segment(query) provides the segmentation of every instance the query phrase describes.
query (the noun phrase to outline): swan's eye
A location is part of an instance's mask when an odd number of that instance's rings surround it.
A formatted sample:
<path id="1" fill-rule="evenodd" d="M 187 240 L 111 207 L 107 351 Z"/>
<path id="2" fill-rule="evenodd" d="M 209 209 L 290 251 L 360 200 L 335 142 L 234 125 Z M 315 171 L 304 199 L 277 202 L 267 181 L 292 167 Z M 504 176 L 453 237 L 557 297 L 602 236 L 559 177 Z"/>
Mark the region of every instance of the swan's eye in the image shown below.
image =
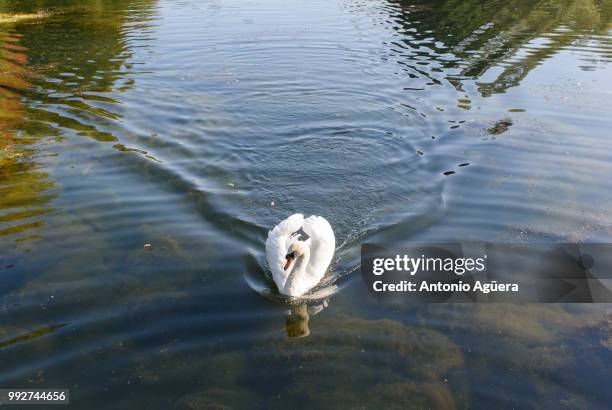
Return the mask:
<path id="1" fill-rule="evenodd" d="M 286 263 L 284 267 L 284 270 L 287 270 L 295 258 L 295 253 L 293 252 L 291 252 L 286 255 Z"/>

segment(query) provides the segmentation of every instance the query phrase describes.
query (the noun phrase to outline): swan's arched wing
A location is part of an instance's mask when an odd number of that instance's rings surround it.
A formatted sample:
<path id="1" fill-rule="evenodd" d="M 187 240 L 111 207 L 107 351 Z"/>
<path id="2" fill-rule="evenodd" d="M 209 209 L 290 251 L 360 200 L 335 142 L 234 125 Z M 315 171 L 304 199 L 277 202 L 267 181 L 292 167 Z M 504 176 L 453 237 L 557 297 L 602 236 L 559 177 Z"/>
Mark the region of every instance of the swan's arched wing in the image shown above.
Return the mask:
<path id="1" fill-rule="evenodd" d="M 308 272 L 312 275 L 318 277 L 317 282 L 322 278 L 330 264 L 334 254 L 335 248 L 335 236 L 330 224 L 325 218 L 318 216 L 310 216 L 304 220 L 302 228 L 312 241 L 311 246 L 311 254 Z"/>
<path id="2" fill-rule="evenodd" d="M 302 226 L 304 222 L 304 218 L 302 214 L 293 214 L 277 225 L 272 230 L 268 232 L 268 237 L 266 243 L 266 258 L 275 282 L 281 291 L 284 289 L 288 274 L 284 269 L 287 251 L 292 241 L 291 234 L 299 230 Z"/>

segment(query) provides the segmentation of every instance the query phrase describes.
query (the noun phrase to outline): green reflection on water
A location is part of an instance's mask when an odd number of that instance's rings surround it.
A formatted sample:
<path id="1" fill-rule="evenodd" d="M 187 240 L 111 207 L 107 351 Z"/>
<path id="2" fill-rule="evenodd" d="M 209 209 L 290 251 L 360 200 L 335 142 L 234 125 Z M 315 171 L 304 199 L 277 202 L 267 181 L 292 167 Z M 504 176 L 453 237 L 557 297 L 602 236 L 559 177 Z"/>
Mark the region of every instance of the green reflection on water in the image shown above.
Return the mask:
<path id="1" fill-rule="evenodd" d="M 131 53 L 125 39 L 125 27 L 131 18 L 130 9 L 134 4 L 154 5 L 156 1 L 120 1 L 110 2 L 88 1 L 39 1 L 35 2 L 13 2 L 0 4 L 0 13 L 15 17 L 0 22 L 0 129 L 0 211 L 0 236 L 12 236 L 18 241 L 39 238 L 30 232 L 45 225 L 45 221 L 39 217 L 53 211 L 52 202 L 59 194 L 51 174 L 55 166 L 50 157 L 55 154 L 45 153 L 47 144 L 53 145 L 72 135 L 84 136 L 103 142 L 117 141 L 114 124 L 121 119 L 115 95 L 133 87 L 134 81 L 130 78 L 132 66 L 128 63 Z M 83 176 L 90 170 L 84 169 Z"/>
<path id="2" fill-rule="evenodd" d="M 424 42 L 441 54 L 450 53 L 449 57 L 436 61 L 443 70 L 436 69 L 432 74 L 432 80 L 437 81 L 435 71 L 445 72 L 450 69 L 459 69 L 444 77 L 459 90 L 465 92 L 464 81 L 476 80 L 479 92 L 483 97 L 505 92 L 510 88 L 518 86 L 533 69 L 570 45 L 581 42 L 580 35 L 607 35 L 612 26 L 612 1 L 576 0 L 510 1 L 465 1 L 457 0 L 428 2 L 420 1 L 390 1 L 400 6 L 401 14 L 397 15 L 401 25 L 396 29 L 408 38 L 407 43 Z M 458 107 L 470 109 L 469 96 L 458 99 Z M 482 80 L 492 68 L 502 68 L 491 80 Z"/>
<path id="3" fill-rule="evenodd" d="M 13 235 L 23 239 L 21 234 L 44 225 L 44 219 L 38 218 L 52 210 L 49 206 L 55 195 L 47 191 L 54 187 L 54 183 L 49 179 L 49 175 L 33 157 L 35 152 L 32 146 L 38 141 L 39 136 L 23 134 L 17 130 L 25 122 L 26 111 L 20 95 L 30 86 L 30 80 L 34 74 L 27 66 L 28 58 L 28 48 L 21 45 L 22 35 L 10 32 L 0 32 L 0 114 L 0 236 Z"/>

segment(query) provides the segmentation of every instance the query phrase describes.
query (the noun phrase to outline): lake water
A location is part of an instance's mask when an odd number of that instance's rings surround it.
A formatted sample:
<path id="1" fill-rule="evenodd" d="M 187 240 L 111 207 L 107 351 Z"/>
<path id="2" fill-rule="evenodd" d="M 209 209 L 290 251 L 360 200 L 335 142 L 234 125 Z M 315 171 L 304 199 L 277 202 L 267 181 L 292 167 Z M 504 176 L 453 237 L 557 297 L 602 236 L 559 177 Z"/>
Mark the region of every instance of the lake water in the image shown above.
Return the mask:
<path id="1" fill-rule="evenodd" d="M 262 0 L 244 1 L 66 0 L 0 1 L 0 13 L 40 13 L 36 18 L 8 19 L 0 23 L 0 387 L 69 388 L 73 408 L 103 409 L 230 408 L 609 408 L 611 401 L 612 313 L 611 305 L 382 305 L 369 297 L 358 273 L 361 242 L 434 242 L 464 240 L 502 242 L 612 242 L 612 2 L 591 0 L 505 1 Z M 262 252 L 268 229 L 294 211 L 325 216 L 335 229 L 338 248 L 321 296 L 306 305 L 289 307 L 279 301 L 267 276 Z"/>

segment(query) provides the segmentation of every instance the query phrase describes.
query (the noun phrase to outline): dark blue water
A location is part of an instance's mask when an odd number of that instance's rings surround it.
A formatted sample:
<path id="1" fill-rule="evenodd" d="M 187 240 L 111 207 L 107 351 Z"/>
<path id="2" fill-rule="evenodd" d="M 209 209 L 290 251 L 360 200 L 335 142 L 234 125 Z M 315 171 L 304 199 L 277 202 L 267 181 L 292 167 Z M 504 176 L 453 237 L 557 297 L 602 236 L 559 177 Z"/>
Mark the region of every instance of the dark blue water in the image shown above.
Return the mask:
<path id="1" fill-rule="evenodd" d="M 390 308 L 370 299 L 358 275 L 360 243 L 370 241 L 612 242 L 612 141 L 610 134 L 612 98 L 612 5 L 609 1 L 290 1 L 52 0 L 48 1 L 0 1 L 0 82 L 0 387 L 70 388 L 73 408 L 473 408 L 608 408 L 612 337 L 610 305 L 413 305 Z M 293 212 L 324 215 L 334 227 L 339 248 L 320 294 L 306 307 L 279 304 L 262 263 L 266 230 Z"/>

